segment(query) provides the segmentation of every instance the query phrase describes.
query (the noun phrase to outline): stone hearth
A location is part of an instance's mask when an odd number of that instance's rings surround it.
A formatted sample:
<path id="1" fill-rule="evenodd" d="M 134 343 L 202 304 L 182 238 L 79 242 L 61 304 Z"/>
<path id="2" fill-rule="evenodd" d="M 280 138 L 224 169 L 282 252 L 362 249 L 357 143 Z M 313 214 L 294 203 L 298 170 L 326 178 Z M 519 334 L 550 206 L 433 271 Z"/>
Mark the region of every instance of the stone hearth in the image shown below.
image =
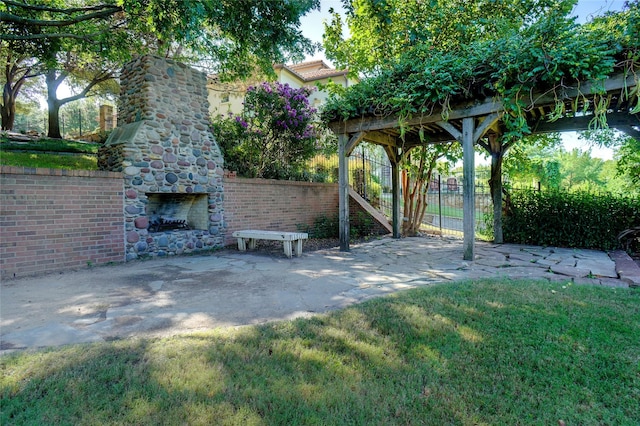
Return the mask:
<path id="1" fill-rule="evenodd" d="M 152 56 L 143 56 L 125 65 L 121 74 L 121 92 L 118 108 L 118 126 L 112 133 L 99 154 L 100 169 L 123 172 L 124 181 L 126 246 L 126 259 L 130 260 L 143 256 L 159 256 L 192 252 L 222 246 L 224 241 L 223 203 L 223 159 L 209 127 L 206 82 L 205 74 L 174 61 Z"/>

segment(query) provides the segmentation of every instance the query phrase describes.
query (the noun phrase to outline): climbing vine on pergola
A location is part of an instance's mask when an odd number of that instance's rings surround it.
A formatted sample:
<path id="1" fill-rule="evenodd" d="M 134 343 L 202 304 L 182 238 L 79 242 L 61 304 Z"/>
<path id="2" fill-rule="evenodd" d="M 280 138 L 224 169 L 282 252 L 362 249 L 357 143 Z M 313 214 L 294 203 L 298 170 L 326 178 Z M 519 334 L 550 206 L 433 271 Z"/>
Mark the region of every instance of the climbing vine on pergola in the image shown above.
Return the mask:
<path id="1" fill-rule="evenodd" d="M 584 25 L 578 25 L 575 20 L 559 14 L 550 13 L 522 28 L 511 29 L 498 37 L 461 45 L 449 50 L 440 50 L 428 44 L 415 46 L 377 75 L 332 96 L 323 111 L 323 117 L 340 139 L 341 179 L 340 215 L 341 219 L 341 249 L 348 250 L 348 211 L 346 157 L 363 140 L 383 145 L 392 164 L 394 187 L 394 236 L 399 237 L 398 164 L 404 153 L 426 143 L 442 143 L 457 139 L 463 146 L 465 191 L 464 202 L 465 259 L 473 259 L 474 174 L 473 145 L 478 144 L 490 153 L 492 160 L 492 194 L 494 201 L 494 238 L 501 243 L 501 165 L 504 154 L 515 140 L 532 133 L 610 127 L 615 127 L 637 138 L 640 134 L 640 85 L 640 1 L 629 2 L 627 10 L 600 18 Z"/>

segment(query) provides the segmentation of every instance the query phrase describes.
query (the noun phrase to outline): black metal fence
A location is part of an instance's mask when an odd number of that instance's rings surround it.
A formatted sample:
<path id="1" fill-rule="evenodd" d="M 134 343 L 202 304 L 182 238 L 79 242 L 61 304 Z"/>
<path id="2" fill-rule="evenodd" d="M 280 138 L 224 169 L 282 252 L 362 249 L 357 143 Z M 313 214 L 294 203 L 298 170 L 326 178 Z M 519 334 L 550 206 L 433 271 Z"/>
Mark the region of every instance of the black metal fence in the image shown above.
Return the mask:
<path id="1" fill-rule="evenodd" d="M 349 157 L 350 184 L 360 195 L 389 218 L 392 216 L 392 184 L 391 165 L 382 147 L 362 142 Z M 438 175 L 430 182 L 427 193 L 427 207 L 422 228 L 428 231 L 436 231 L 445 235 L 462 236 L 463 202 L 463 185 L 461 176 L 451 175 L 445 176 Z M 475 191 L 476 207 L 476 234 L 483 235 L 489 233 L 488 224 L 491 220 L 492 204 L 488 185 L 481 183 L 488 181 L 488 176 L 477 175 Z M 338 162 L 337 155 L 329 157 L 316 157 L 309 164 L 309 176 L 314 176 L 316 181 L 338 182 Z"/>

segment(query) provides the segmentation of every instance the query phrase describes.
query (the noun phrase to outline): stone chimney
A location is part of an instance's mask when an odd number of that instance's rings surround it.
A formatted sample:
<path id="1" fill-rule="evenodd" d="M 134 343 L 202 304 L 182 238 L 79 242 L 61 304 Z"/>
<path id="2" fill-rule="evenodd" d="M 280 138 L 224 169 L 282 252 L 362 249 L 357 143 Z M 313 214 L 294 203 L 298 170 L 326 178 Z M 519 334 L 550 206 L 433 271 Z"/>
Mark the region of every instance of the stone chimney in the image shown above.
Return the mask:
<path id="1" fill-rule="evenodd" d="M 126 259 L 130 260 L 143 256 L 160 256 L 193 252 L 222 246 L 224 241 L 223 200 L 223 158 L 209 128 L 209 115 L 205 74 L 175 61 L 149 55 L 138 58 L 124 65 L 121 75 L 121 91 L 118 107 L 117 127 L 113 131 L 100 152 L 98 161 L 100 169 L 122 172 L 124 181 L 124 215 L 126 234 Z"/>

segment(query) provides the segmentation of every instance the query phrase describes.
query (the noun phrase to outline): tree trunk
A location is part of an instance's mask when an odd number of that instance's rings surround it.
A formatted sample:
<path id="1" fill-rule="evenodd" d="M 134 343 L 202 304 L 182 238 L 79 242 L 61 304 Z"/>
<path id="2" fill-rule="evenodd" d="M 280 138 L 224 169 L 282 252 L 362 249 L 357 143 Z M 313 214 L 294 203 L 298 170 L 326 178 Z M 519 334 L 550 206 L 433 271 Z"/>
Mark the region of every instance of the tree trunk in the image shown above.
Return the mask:
<path id="1" fill-rule="evenodd" d="M 6 82 L 3 87 L 3 101 L 0 107 L 1 125 L 2 130 L 13 130 L 15 121 L 16 97 L 26 77 L 21 78 L 13 85 L 13 78 L 14 76 L 8 63 L 5 73 Z"/>
<path id="2" fill-rule="evenodd" d="M 47 136 L 50 138 L 54 138 L 61 139 L 62 135 L 60 129 L 59 115 L 60 105 L 59 103 L 54 101 L 48 100 L 48 129 Z"/>
<path id="3" fill-rule="evenodd" d="M 494 134 L 489 134 L 489 145 L 491 157 L 491 176 L 489 182 L 493 206 L 493 228 L 494 242 L 501 245 L 504 241 L 503 237 L 502 218 L 502 168 L 502 162 L 509 145 L 502 143 L 500 135 Z"/>
<path id="4" fill-rule="evenodd" d="M 9 86 L 11 83 L 7 82 L 4 87 L 3 94 L 3 103 L 0 107 L 1 123 L 1 130 L 13 130 L 15 119 L 15 99 Z"/>
<path id="5" fill-rule="evenodd" d="M 430 164 L 426 180 L 422 182 L 420 187 L 419 202 L 416 211 L 416 215 L 414 229 L 414 235 L 416 235 L 419 231 L 424 218 L 425 213 L 428 206 L 428 201 L 427 196 L 432 177 L 432 171 L 435 166 L 434 164 Z"/>
<path id="6" fill-rule="evenodd" d="M 53 69 L 47 71 L 45 75 L 47 90 L 48 118 L 49 118 L 48 129 L 48 137 L 55 138 L 61 138 L 59 118 L 59 109 L 65 104 L 86 98 L 91 89 L 98 84 L 113 78 L 113 74 L 109 71 L 102 71 L 95 75 L 91 81 L 87 84 L 81 92 L 72 96 L 62 99 L 58 99 L 57 94 L 57 90 L 60 85 L 68 76 L 69 72 L 65 70 L 59 71 Z"/>
<path id="7" fill-rule="evenodd" d="M 37 76 L 39 73 L 31 73 L 33 67 L 28 65 L 25 66 L 21 65 L 26 58 L 22 57 L 16 58 L 9 52 L 6 57 L 4 72 L 5 83 L 3 87 L 3 100 L 0 106 L 1 126 L 2 130 L 13 130 L 15 123 L 16 99 L 22 87 L 28 79 Z"/>
<path id="8" fill-rule="evenodd" d="M 62 79 L 56 78 L 56 70 L 49 70 L 46 74 L 47 97 L 48 113 L 48 127 L 47 136 L 51 138 L 63 138 L 60 131 L 59 114 L 61 104 L 57 98 L 57 90 Z"/>
<path id="9" fill-rule="evenodd" d="M 427 194 L 434 169 L 438 159 L 442 157 L 448 150 L 450 146 L 443 151 L 428 152 L 424 151 L 420 153 L 420 161 L 417 169 L 412 173 L 404 169 L 403 171 L 404 216 L 402 229 L 405 236 L 414 236 L 419 233 L 428 204 Z M 410 162 L 411 158 L 408 155 L 406 161 Z M 415 175 L 412 180 L 411 174 Z M 420 149 L 427 149 L 423 147 Z"/>
<path id="10" fill-rule="evenodd" d="M 406 236 L 407 235 L 409 219 L 411 214 L 411 210 L 412 204 L 410 198 L 410 189 L 409 191 L 410 183 L 410 177 L 408 172 L 405 168 L 402 171 L 402 191 L 404 204 L 403 208 L 402 227 L 402 235 Z M 406 161 L 410 161 L 409 157 Z"/>
<path id="11" fill-rule="evenodd" d="M 493 205 L 493 227 L 494 243 L 501 244 L 505 241 L 503 240 L 502 217 L 502 154 L 499 153 L 492 156 L 491 168 L 490 189 Z"/>

